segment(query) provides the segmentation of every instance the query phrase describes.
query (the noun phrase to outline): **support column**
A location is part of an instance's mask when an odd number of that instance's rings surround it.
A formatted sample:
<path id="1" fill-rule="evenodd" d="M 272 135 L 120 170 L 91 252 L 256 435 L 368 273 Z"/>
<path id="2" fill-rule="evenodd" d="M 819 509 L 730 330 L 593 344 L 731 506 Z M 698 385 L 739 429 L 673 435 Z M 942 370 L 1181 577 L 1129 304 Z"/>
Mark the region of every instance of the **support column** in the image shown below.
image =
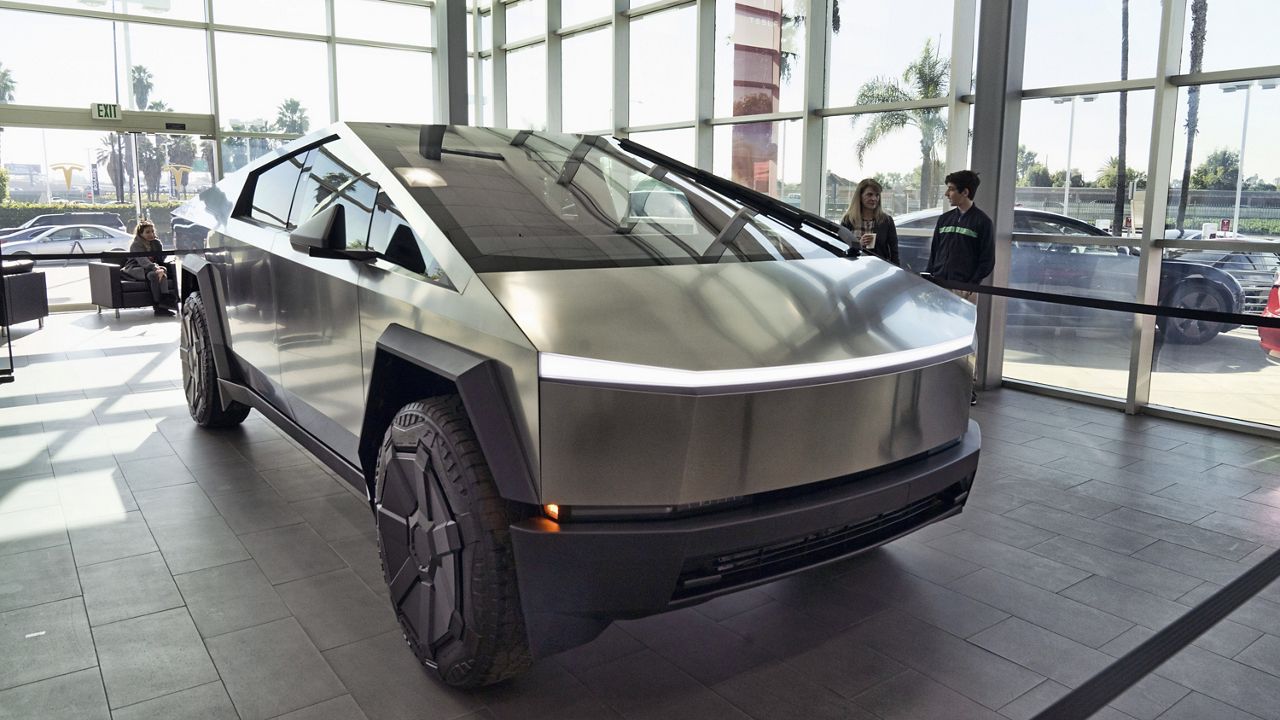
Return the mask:
<path id="1" fill-rule="evenodd" d="M 546 119 L 546 129 L 550 132 L 558 133 L 563 131 L 563 105 L 562 40 L 558 32 L 561 25 L 561 3 L 551 0 L 546 3 L 546 78 Z"/>
<path id="2" fill-rule="evenodd" d="M 715 40 L 716 0 L 698 0 L 696 6 L 696 46 L 695 114 L 694 165 L 709 172 L 712 168 L 714 145 L 714 127 L 709 123 L 714 114 Z"/>
<path id="3" fill-rule="evenodd" d="M 507 102 L 507 52 L 503 47 L 506 43 L 506 4 L 500 0 L 494 0 L 491 5 L 492 41 L 492 99 L 494 111 L 494 127 L 508 127 Z"/>
<path id="4" fill-rule="evenodd" d="M 804 104 L 802 164 L 801 186 L 802 190 L 801 207 L 808 212 L 819 213 L 826 188 L 825 165 L 824 118 L 818 113 L 826 105 L 826 75 L 829 51 L 829 25 L 831 0 L 809 0 L 809 13 L 806 24 Z"/>
<path id="5" fill-rule="evenodd" d="M 1141 243 L 1141 252 L 1137 282 L 1136 303 L 1158 304 L 1162 254 L 1159 242 L 1163 237 L 1167 214 L 1168 190 L 1173 162 L 1174 139 L 1178 128 L 1177 115 L 1179 88 L 1168 81 L 1170 76 L 1179 74 L 1184 32 L 1185 4 L 1180 2 L 1165 2 L 1162 9 L 1156 83 L 1154 91 L 1151 141 Z M 1135 414 L 1149 403 L 1155 330 L 1154 316 L 1134 315 L 1130 361 L 1125 406 L 1126 413 Z"/>
<path id="6" fill-rule="evenodd" d="M 630 0 L 614 0 L 613 28 L 613 96 L 612 111 L 614 135 L 620 138 L 628 137 L 626 130 L 630 123 L 629 112 L 629 78 L 630 58 L 629 17 L 627 13 L 630 7 Z"/>
<path id="7" fill-rule="evenodd" d="M 436 27 L 436 73 L 438 84 L 437 116 L 444 124 L 468 124 L 469 113 L 467 85 L 468 81 L 467 64 L 466 19 L 467 15 L 466 0 L 438 0 L 434 8 Z"/>
<path id="8" fill-rule="evenodd" d="M 950 104 L 948 110 L 948 128 L 946 166 L 947 172 L 963 169 L 968 165 L 969 152 L 969 130 L 972 113 L 973 51 L 975 46 L 974 27 L 978 0 L 955 0 L 952 35 Z"/>
<path id="9" fill-rule="evenodd" d="M 972 168 L 980 175 L 981 185 L 977 194 L 977 203 L 992 219 L 995 229 L 996 262 L 994 271 L 985 283 L 1007 287 L 1014 220 L 1017 151 L 1019 128 L 1027 11 L 1027 0 L 983 0 L 980 11 L 972 160 Z M 981 295 L 978 304 L 976 377 L 980 386 L 988 389 L 998 387 L 1002 380 L 1004 342 L 1005 302 L 1003 298 Z"/>

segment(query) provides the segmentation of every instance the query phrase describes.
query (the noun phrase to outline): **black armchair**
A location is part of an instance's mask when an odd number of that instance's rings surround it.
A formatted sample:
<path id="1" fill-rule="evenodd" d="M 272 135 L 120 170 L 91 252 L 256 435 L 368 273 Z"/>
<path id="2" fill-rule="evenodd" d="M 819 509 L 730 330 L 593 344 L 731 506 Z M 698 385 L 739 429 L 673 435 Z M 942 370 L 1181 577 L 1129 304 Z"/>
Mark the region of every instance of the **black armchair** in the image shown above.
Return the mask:
<path id="1" fill-rule="evenodd" d="M 129 279 L 122 274 L 122 269 L 129 257 L 117 256 L 111 253 L 103 253 L 103 260 L 88 263 L 91 302 L 98 306 L 98 313 L 104 308 L 115 309 L 115 317 L 120 318 L 119 309 L 151 307 L 153 302 L 148 282 Z M 169 292 L 176 298 L 176 282 L 172 266 L 169 270 L 168 278 Z"/>
<path id="2" fill-rule="evenodd" d="M 33 272 L 34 261 L 30 260 L 3 261 L 0 265 L 0 290 L 3 294 L 3 299 L 0 303 L 0 323 L 6 335 L 10 325 L 36 320 L 42 328 L 44 319 L 49 314 L 46 279 L 42 272 Z"/>

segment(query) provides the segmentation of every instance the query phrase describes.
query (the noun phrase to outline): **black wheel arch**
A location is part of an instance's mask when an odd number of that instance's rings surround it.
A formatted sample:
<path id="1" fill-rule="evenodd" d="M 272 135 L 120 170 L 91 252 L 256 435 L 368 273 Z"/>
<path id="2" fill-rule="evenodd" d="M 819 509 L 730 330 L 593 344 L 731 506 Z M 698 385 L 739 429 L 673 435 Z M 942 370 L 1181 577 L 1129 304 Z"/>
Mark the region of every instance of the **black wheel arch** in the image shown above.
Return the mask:
<path id="1" fill-rule="evenodd" d="M 539 497 L 530 460 L 514 421 L 498 362 L 441 340 L 393 323 L 379 337 L 370 377 L 358 451 L 370 498 L 375 497 L 375 469 L 385 430 L 402 407 L 415 401 L 456 392 L 462 400 L 500 494 L 504 499 L 530 504 L 539 504 Z"/>
<path id="2" fill-rule="evenodd" d="M 224 295 L 216 273 L 216 267 L 202 256 L 191 254 L 182 257 L 179 275 L 179 298 L 184 301 L 193 292 L 199 291 L 204 302 L 211 340 L 214 362 L 218 378 L 237 381 L 230 358 L 230 344 L 226 331 L 226 324 Z"/>

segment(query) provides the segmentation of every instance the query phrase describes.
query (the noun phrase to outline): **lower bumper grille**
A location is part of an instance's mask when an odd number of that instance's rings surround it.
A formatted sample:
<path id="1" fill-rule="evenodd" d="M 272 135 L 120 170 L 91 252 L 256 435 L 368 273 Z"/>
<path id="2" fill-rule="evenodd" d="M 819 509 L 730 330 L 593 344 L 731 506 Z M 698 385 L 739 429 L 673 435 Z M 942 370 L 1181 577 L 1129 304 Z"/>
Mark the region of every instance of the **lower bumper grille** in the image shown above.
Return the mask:
<path id="1" fill-rule="evenodd" d="M 946 514 L 956 507 L 958 499 L 972 483 L 970 477 L 931 496 L 894 511 L 857 523 L 828 528 L 767 545 L 743 549 L 715 556 L 691 559 L 684 564 L 672 601 L 679 601 L 719 592 L 850 555 L 877 546 Z"/>

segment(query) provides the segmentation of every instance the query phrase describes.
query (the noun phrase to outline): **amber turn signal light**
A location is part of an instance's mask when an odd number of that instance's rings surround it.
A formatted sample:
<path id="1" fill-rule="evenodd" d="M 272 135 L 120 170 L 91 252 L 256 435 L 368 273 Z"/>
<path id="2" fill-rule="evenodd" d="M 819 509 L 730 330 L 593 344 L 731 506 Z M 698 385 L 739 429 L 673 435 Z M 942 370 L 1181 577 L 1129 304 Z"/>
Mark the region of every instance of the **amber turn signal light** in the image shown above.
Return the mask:
<path id="1" fill-rule="evenodd" d="M 560 507 L 556 504 L 546 504 L 543 506 L 544 514 L 551 519 L 558 521 L 560 518 Z"/>

